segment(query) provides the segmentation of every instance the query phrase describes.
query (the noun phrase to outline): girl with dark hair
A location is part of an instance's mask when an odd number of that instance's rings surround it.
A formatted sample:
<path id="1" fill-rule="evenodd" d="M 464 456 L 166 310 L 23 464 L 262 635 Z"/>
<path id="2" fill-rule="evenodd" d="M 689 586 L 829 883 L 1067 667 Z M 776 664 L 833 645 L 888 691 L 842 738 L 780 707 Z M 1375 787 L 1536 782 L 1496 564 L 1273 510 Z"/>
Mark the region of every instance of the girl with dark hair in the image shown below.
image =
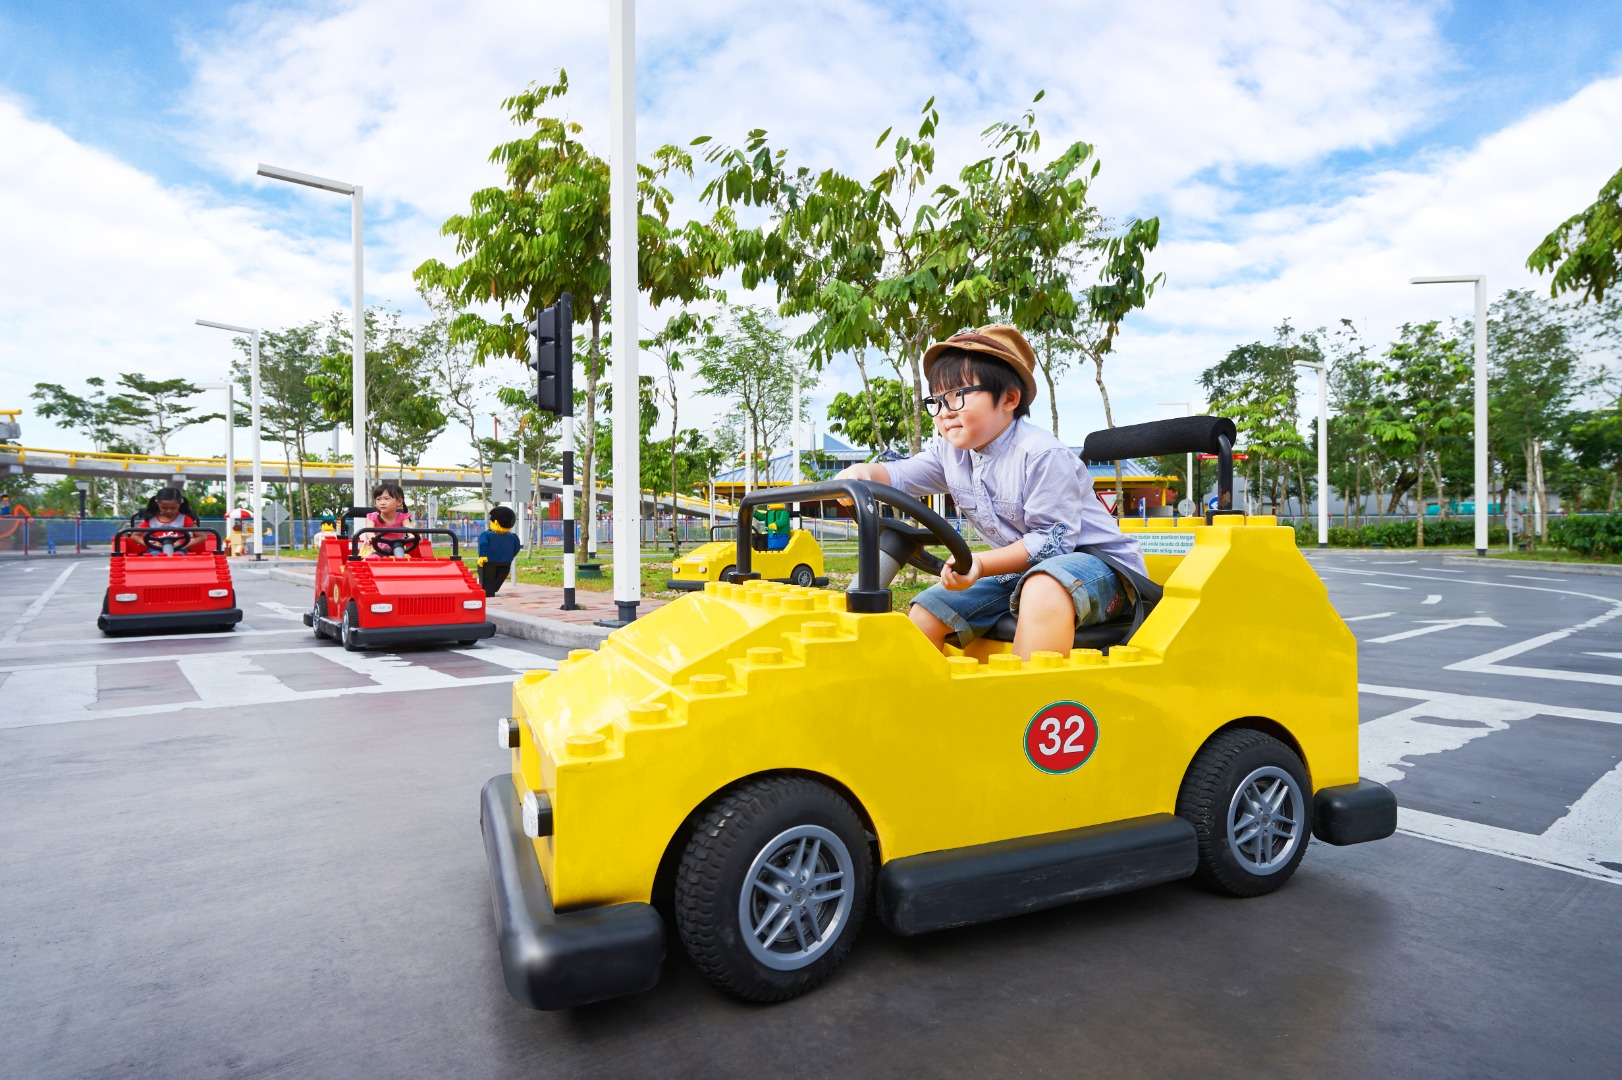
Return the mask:
<path id="1" fill-rule="evenodd" d="M 136 528 L 157 529 L 173 526 L 179 529 L 195 529 L 200 524 L 182 489 L 170 486 L 162 488 L 149 499 L 144 509 L 132 517 L 132 526 Z M 184 550 L 190 551 L 199 549 L 205 545 L 207 536 L 198 532 L 187 542 Z M 173 536 L 177 541 L 186 534 L 175 532 Z M 159 533 L 155 537 L 162 540 L 163 534 Z"/>
<path id="2" fill-rule="evenodd" d="M 373 487 L 372 495 L 376 509 L 367 515 L 367 526 L 377 528 L 414 528 L 415 524 L 407 510 L 404 489 L 397 483 L 384 481 Z M 422 537 L 411 556 L 418 558 L 431 558 L 432 553 L 426 537 Z M 405 534 L 395 533 L 380 533 L 373 536 L 375 550 L 377 541 L 396 542 L 405 538 Z"/>

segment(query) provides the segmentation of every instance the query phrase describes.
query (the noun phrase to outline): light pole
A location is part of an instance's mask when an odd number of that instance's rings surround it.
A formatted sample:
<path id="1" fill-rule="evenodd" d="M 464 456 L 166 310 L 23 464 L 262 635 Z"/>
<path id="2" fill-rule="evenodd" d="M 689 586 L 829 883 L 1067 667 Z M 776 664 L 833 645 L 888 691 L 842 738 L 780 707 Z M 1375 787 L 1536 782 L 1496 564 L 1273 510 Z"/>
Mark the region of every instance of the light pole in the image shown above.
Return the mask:
<path id="1" fill-rule="evenodd" d="M 227 415 L 225 485 L 225 495 L 224 502 L 227 513 L 233 508 L 235 498 L 234 443 L 234 386 L 230 381 L 220 383 L 208 383 L 198 384 L 200 389 L 224 389 L 227 397 Z"/>
<path id="2" fill-rule="evenodd" d="M 78 512 L 76 526 L 76 554 L 82 554 L 84 541 L 84 525 L 87 508 L 87 496 L 89 488 L 89 482 L 85 479 L 75 479 L 74 484 L 78 501 Z"/>
<path id="3" fill-rule="evenodd" d="M 252 477 L 250 508 L 253 515 L 253 539 L 255 561 L 262 561 L 262 530 L 261 526 L 262 472 L 260 413 L 260 329 L 250 328 L 206 320 L 197 319 L 197 325 L 251 336 L 251 425 L 253 434 Z M 234 468 L 234 461 L 228 464 L 228 469 Z M 228 448 L 233 446 L 228 435 Z"/>
<path id="4" fill-rule="evenodd" d="M 610 0 L 610 204 L 611 286 L 614 299 L 613 328 L 615 414 L 613 419 L 614 593 L 619 623 L 635 620 L 640 598 L 640 514 L 638 332 L 639 325 L 638 224 L 635 123 L 635 0 Z"/>
<path id="5" fill-rule="evenodd" d="M 1186 488 L 1185 497 L 1194 503 L 1195 515 L 1200 513 L 1200 500 L 1203 493 L 1194 491 L 1193 466 L 1193 454 L 1189 453 L 1186 457 L 1185 484 Z M 1195 403 L 1182 402 L 1178 403 L 1157 403 L 1162 407 L 1179 407 L 1185 410 L 1185 415 L 1190 416 L 1196 415 L 1196 407 Z"/>
<path id="6" fill-rule="evenodd" d="M 1327 361 L 1321 360 L 1316 362 L 1308 361 L 1295 361 L 1295 366 L 1317 371 L 1318 377 L 1318 435 L 1317 490 L 1318 548 L 1325 549 L 1328 545 L 1328 466 L 1327 445 L 1328 433 L 1327 420 Z"/>
<path id="7" fill-rule="evenodd" d="M 367 497 L 365 468 L 366 444 L 366 408 L 363 267 L 363 186 L 323 178 L 261 163 L 257 169 L 257 175 L 312 187 L 352 197 L 353 281 L 352 358 L 353 506 L 363 505 Z"/>
<path id="8" fill-rule="evenodd" d="M 1474 503 L 1475 512 L 1474 545 L 1479 558 L 1487 556 L 1488 536 L 1488 505 L 1486 500 L 1489 496 L 1488 466 L 1487 313 L 1485 274 L 1474 275 L 1426 276 L 1410 278 L 1410 284 L 1473 283 L 1475 304 L 1474 337 Z M 1424 513 L 1422 505 L 1418 512 Z"/>

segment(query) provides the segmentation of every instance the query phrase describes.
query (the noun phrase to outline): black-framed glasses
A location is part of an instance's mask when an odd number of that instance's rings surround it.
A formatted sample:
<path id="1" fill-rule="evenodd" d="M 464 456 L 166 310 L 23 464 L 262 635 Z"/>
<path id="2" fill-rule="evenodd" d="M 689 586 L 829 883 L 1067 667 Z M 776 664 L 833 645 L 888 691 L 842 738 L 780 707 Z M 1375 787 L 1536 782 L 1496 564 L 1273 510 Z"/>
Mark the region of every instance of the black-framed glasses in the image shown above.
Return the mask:
<path id="1" fill-rule="evenodd" d="M 962 411 L 966 397 L 970 393 L 978 391 L 990 391 L 989 386 L 975 385 L 947 390 L 938 395 L 927 396 L 922 399 L 923 406 L 930 416 L 937 416 L 944 409 L 950 412 Z"/>

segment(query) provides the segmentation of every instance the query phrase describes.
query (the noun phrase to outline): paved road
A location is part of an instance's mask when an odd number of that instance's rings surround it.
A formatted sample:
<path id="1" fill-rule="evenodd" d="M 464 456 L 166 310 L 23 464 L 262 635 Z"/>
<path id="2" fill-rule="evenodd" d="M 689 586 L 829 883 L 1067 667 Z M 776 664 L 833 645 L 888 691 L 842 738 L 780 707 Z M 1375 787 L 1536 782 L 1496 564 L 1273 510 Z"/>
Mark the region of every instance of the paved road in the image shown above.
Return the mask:
<path id="1" fill-rule="evenodd" d="M 561 1014 L 528 1013 L 509 1002 L 499 977 L 475 802 L 481 782 L 504 767 L 489 721 L 506 710 L 512 670 L 549 664 L 557 652 L 499 638 L 472 649 L 349 656 L 293 621 L 308 600 L 298 587 L 240 573 L 244 625 L 235 635 L 102 642 L 93 627 L 105 570 L 101 560 L 0 563 L 0 1076 L 705 1076 L 797 1072 L 842 1076 L 1087 1075 L 1614 1076 L 1622 974 L 1622 581 L 1495 566 L 1455 569 L 1428 557 L 1313 556 L 1334 600 L 1362 641 L 1364 772 L 1390 783 L 1404 804 L 1401 835 L 1349 850 L 1314 844 L 1291 885 L 1261 901 L 1225 901 L 1179 884 L 976 928 L 903 941 L 872 923 L 841 973 L 812 996 L 767 1009 L 730 1002 L 675 960 L 654 992 Z"/>

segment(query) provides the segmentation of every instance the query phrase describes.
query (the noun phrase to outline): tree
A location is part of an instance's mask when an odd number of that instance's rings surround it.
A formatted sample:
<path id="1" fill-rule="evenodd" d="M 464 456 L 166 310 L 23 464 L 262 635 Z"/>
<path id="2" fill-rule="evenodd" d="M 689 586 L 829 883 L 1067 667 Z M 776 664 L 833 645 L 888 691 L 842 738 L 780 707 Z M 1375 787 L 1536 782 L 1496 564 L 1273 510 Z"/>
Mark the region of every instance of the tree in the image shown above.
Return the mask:
<path id="1" fill-rule="evenodd" d="M 738 406 L 747 446 L 758 457 L 770 461 L 772 448 L 785 433 L 793 411 L 794 372 L 805 370 L 804 361 L 765 309 L 757 307 L 737 307 L 728 309 L 726 329 L 709 334 L 694 352 L 703 385 L 698 393 L 734 400 Z M 750 461 L 751 476 L 758 468 L 758 461 Z M 802 387 L 802 396 L 810 387 Z"/>
<path id="2" fill-rule="evenodd" d="M 1547 540 L 1546 504 L 1548 496 L 1543 457 L 1546 440 L 1558 437 L 1574 399 L 1586 388 L 1577 353 L 1572 346 L 1573 330 L 1567 310 L 1526 290 L 1509 290 L 1488 310 L 1489 380 L 1494 392 L 1490 404 L 1490 430 L 1501 445 L 1518 449 L 1524 462 L 1528 496 L 1535 510 L 1538 539 Z"/>
<path id="3" fill-rule="evenodd" d="M 1423 548 L 1426 511 L 1424 480 L 1428 470 L 1436 478 L 1438 502 L 1444 500 L 1437 453 L 1443 441 L 1470 429 L 1473 419 L 1466 392 L 1471 383 L 1471 362 L 1455 337 L 1442 335 L 1435 320 L 1418 325 L 1404 324 L 1397 342 L 1385 353 L 1391 364 L 1381 375 L 1382 394 L 1375 404 L 1371 429 L 1374 437 L 1383 443 L 1406 449 L 1412 456 L 1416 476 L 1417 546 Z"/>
<path id="4" fill-rule="evenodd" d="M 469 213 L 448 218 L 440 233 L 454 238 L 462 262 L 452 266 L 430 259 L 413 272 L 419 288 L 461 311 L 450 323 L 450 341 L 472 346 L 474 364 L 495 356 L 528 357 L 527 322 L 566 291 L 587 323 L 586 349 L 576 351 L 585 364 L 585 421 L 581 452 L 587 491 L 587 521 L 595 517 L 596 423 L 599 383 L 606 366 L 601 333 L 611 302 L 609 254 L 609 165 L 583 144 L 580 124 L 543 114 L 542 110 L 568 92 L 567 74 L 560 69 L 554 85 L 535 83 L 502 103 L 514 124 L 533 128 L 525 137 L 495 147 L 489 159 L 504 169 L 507 186 L 482 189 L 471 196 Z M 668 175 L 691 175 L 691 155 L 667 145 L 655 152 L 653 166 L 638 166 L 638 261 L 640 286 L 655 307 L 672 298 L 687 303 L 709 294 L 707 282 L 720 271 L 719 248 L 712 232 L 695 221 L 679 227 L 670 224 L 672 193 L 660 184 Z M 503 308 L 499 319 L 487 319 L 470 308 L 491 302 Z M 588 531 L 588 554 L 596 549 L 595 534 Z"/>
<path id="5" fill-rule="evenodd" d="M 904 382 L 877 377 L 866 386 L 862 395 L 855 396 L 842 392 L 835 395 L 827 410 L 829 432 L 844 435 L 857 445 L 868 447 L 874 460 L 883 451 L 907 440 L 909 433 L 908 423 L 911 410 L 911 390 Z"/>
<path id="6" fill-rule="evenodd" d="M 265 437 L 282 445 L 290 476 L 296 468 L 304 519 L 313 517 L 313 507 L 303 467 L 310 454 L 309 437 L 323 427 L 323 413 L 317 408 L 309 378 L 320 371 L 320 359 L 327 350 L 326 333 L 320 321 L 311 322 L 261 334 L 260 361 L 261 424 Z M 233 377 L 245 400 L 251 400 L 251 338 L 239 337 L 233 340 L 243 356 L 233 361 Z M 239 427 L 251 424 L 251 413 L 238 409 Z M 333 326 L 342 318 L 336 313 L 331 317 Z"/>
<path id="7" fill-rule="evenodd" d="M 449 319 L 443 313 L 423 329 L 419 337 L 425 364 L 430 374 L 432 385 L 442 409 L 465 426 L 470 446 L 474 449 L 476 466 L 482 474 L 486 472 L 486 464 L 477 430 L 477 407 L 488 386 L 488 381 L 481 377 L 469 346 L 452 341 L 449 332 Z M 489 502 L 488 479 L 481 479 L 480 491 L 483 501 Z"/>
<path id="8" fill-rule="evenodd" d="M 193 425 L 225 418 L 220 413 L 194 415 L 195 407 L 182 403 L 202 392 L 195 384 L 180 378 L 156 380 L 139 373 L 122 373 L 116 384 L 125 391 L 123 395 L 136 418 L 130 426 L 138 427 L 155 441 L 159 455 L 167 456 L 167 439 Z"/>
<path id="9" fill-rule="evenodd" d="M 140 452 L 142 448 L 135 445 L 126 431 L 142 422 L 138 404 L 126 395 L 108 394 L 104 379 L 92 376 L 85 380 L 89 390 L 85 395 L 74 394 L 56 383 L 36 383 L 30 397 L 38 403 L 36 411 L 43 417 L 63 422 L 64 426 L 88 437 L 94 450 L 101 452 Z M 113 514 L 120 514 L 121 494 L 133 495 L 134 485 L 116 480 L 111 486 Z M 101 484 L 92 477 L 87 503 L 90 513 L 101 511 Z M 121 485 L 132 490 L 121 493 Z"/>
<path id="10" fill-rule="evenodd" d="M 1302 463 L 1313 455 L 1300 430 L 1296 363 L 1324 361 L 1317 333 L 1299 334 L 1286 319 L 1275 331 L 1275 342 L 1270 345 L 1257 342 L 1233 348 L 1223 360 L 1202 372 L 1201 383 L 1209 399 L 1212 413 L 1232 417 L 1245 446 L 1250 484 L 1249 493 L 1259 501 L 1266 493 L 1275 514 L 1288 499 L 1292 477 L 1303 513 L 1307 501 Z"/>
<path id="11" fill-rule="evenodd" d="M 1583 301 L 1601 302 L 1616 282 L 1622 253 L 1622 168 L 1603 185 L 1594 204 L 1569 218 L 1544 238 L 1527 259 L 1526 266 L 1539 274 L 1553 269 L 1550 297 L 1581 290 Z"/>
<path id="12" fill-rule="evenodd" d="M 1608 482 L 1607 513 L 1614 513 L 1618 510 L 1619 493 L 1622 489 L 1622 395 L 1611 407 L 1572 414 L 1565 437 L 1578 465 L 1604 474 Z"/>

